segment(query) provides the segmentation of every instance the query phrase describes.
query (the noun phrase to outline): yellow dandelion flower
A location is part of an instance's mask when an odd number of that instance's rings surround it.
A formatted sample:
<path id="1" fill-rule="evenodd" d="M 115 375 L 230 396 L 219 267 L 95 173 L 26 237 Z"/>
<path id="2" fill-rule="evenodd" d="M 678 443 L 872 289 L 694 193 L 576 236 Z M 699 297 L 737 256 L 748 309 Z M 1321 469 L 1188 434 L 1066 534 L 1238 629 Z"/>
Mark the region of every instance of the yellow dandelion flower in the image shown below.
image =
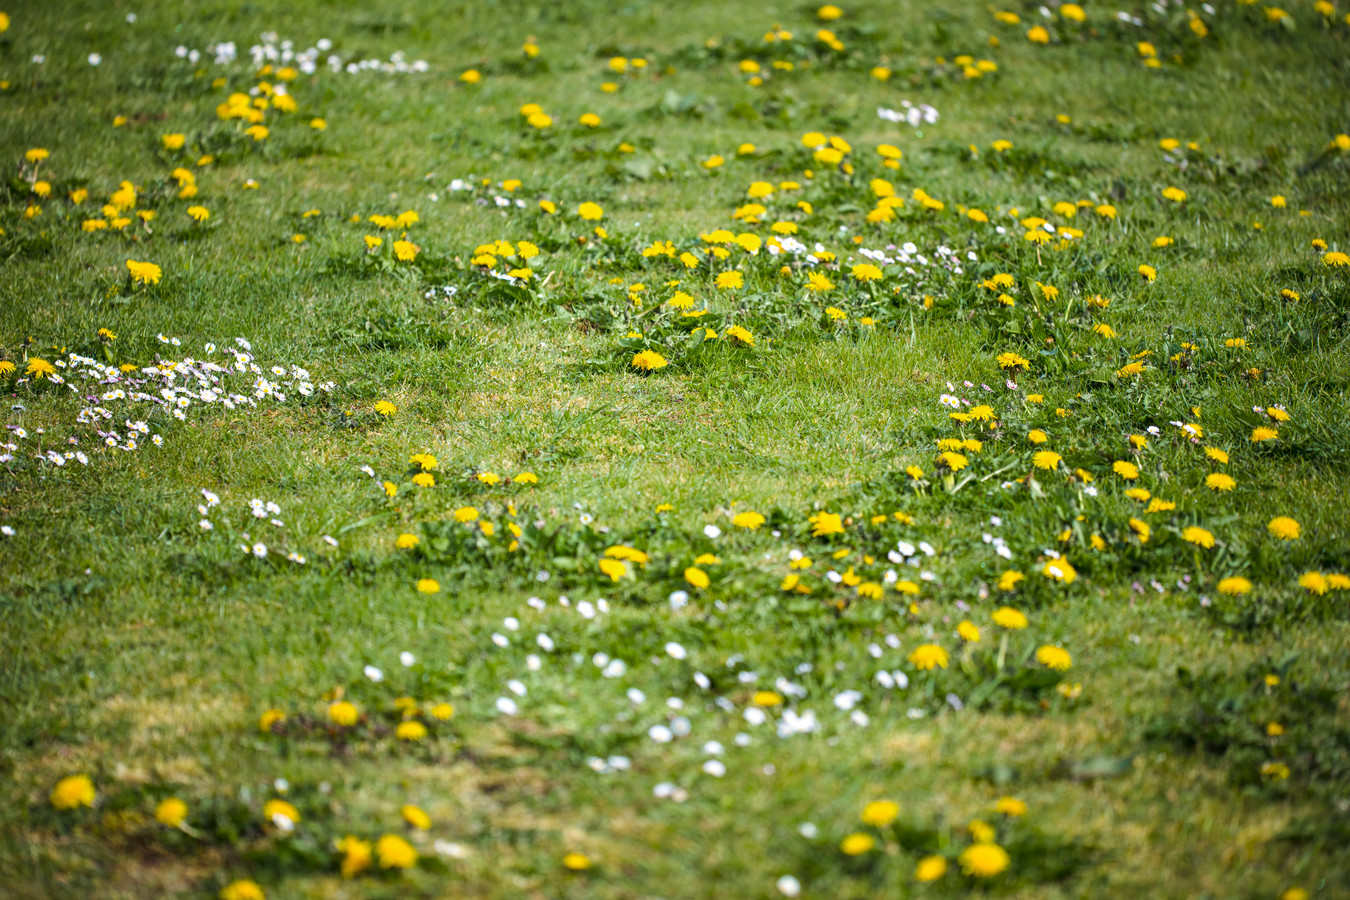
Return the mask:
<path id="1" fill-rule="evenodd" d="M 425 738 L 427 734 L 427 729 L 421 722 L 415 721 L 403 721 L 397 727 L 395 733 L 396 739 L 404 741 L 419 741 Z"/>
<path id="2" fill-rule="evenodd" d="M 1006 851 L 995 843 L 977 843 L 970 846 L 961 852 L 958 859 L 964 873 L 977 878 L 991 878 L 1005 871 L 1010 866 L 1010 858 Z"/>
<path id="3" fill-rule="evenodd" d="M 1301 535 L 1301 526 L 1295 519 L 1285 516 L 1278 516 L 1269 521 L 1267 528 L 1270 534 L 1275 538 L 1288 541 L 1298 540 Z"/>
<path id="4" fill-rule="evenodd" d="M 328 708 L 329 719 L 336 725 L 347 727 L 355 725 L 360 717 L 356 706 L 348 701 L 338 701 L 331 704 Z"/>
<path id="5" fill-rule="evenodd" d="M 732 520 L 734 526 L 750 530 L 754 530 L 765 524 L 766 518 L 761 514 L 756 512 L 748 511 L 735 515 Z"/>
<path id="6" fill-rule="evenodd" d="M 187 803 L 175 797 L 170 797 L 160 802 L 157 806 L 155 812 L 155 817 L 158 822 L 169 827 L 179 827 L 186 818 L 188 811 Z"/>
<path id="7" fill-rule="evenodd" d="M 853 833 L 841 840 L 840 849 L 846 856 L 857 856 L 869 852 L 876 846 L 876 841 L 873 836 L 863 833 Z"/>
<path id="8" fill-rule="evenodd" d="M 1212 533 L 1205 529 L 1197 526 L 1191 526 L 1184 529 L 1182 533 L 1183 540 L 1206 549 L 1210 549 L 1214 547 L 1215 543 L 1215 539 Z"/>
<path id="9" fill-rule="evenodd" d="M 232 882 L 220 890 L 218 897 L 222 900 L 265 900 L 265 893 L 263 888 L 254 881 L 247 879 L 241 879 Z"/>
<path id="10" fill-rule="evenodd" d="M 1024 613 L 1009 607 L 1000 607 L 991 617 L 992 621 L 1000 627 L 1009 630 L 1022 630 L 1028 626 L 1028 620 Z"/>
<path id="11" fill-rule="evenodd" d="M 51 792 L 49 800 L 52 806 L 59 810 L 72 810 L 81 806 L 92 807 L 96 797 L 96 792 L 91 779 L 85 773 L 66 777 L 59 780 Z"/>
<path id="12" fill-rule="evenodd" d="M 925 671 L 938 667 L 944 669 L 948 667 L 949 655 L 945 649 L 936 645 L 928 644 L 917 647 L 909 656 L 909 660 L 917 669 Z"/>
<path id="13" fill-rule="evenodd" d="M 710 582 L 709 576 L 701 569 L 697 567 L 690 567 L 685 569 L 684 573 L 684 577 L 687 583 L 696 588 L 705 589 L 709 586 Z"/>
<path id="14" fill-rule="evenodd" d="M 862 822 L 871 826 L 881 828 L 888 826 L 897 819 L 900 809 L 899 804 L 890 800 L 877 800 L 869 803 L 865 806 L 860 817 Z"/>
<path id="15" fill-rule="evenodd" d="M 631 361 L 632 367 L 648 373 L 666 366 L 668 362 L 662 355 L 653 350 L 645 350 L 636 354 Z"/>
<path id="16" fill-rule="evenodd" d="M 853 278 L 864 283 L 884 279 L 884 274 L 881 269 L 874 265 L 869 263 L 860 263 L 852 266 L 851 271 Z"/>
<path id="17" fill-rule="evenodd" d="M 812 535 L 818 537 L 839 533 L 844 533 L 845 528 L 840 514 L 821 512 L 808 517 L 808 521 L 813 525 Z"/>
<path id="18" fill-rule="evenodd" d="M 948 867 L 948 861 L 943 857 L 934 855 L 921 858 L 916 865 L 914 877 L 918 882 L 929 883 L 939 880 L 946 872 Z"/>
<path id="19" fill-rule="evenodd" d="M 1076 578 L 1076 570 L 1066 558 L 1048 560 L 1042 568 L 1042 574 L 1046 577 L 1063 584 L 1071 584 Z"/>
<path id="20" fill-rule="evenodd" d="M 1056 470 L 1063 459 L 1060 455 L 1052 451 L 1045 450 L 1034 453 L 1033 462 L 1036 468 L 1044 470 Z"/>
<path id="21" fill-rule="evenodd" d="M 293 824 L 298 824 L 301 820 L 301 816 L 296 808 L 289 802 L 273 798 L 264 804 L 262 812 L 263 818 L 269 822 L 275 822 L 276 818 L 281 818 Z"/>
<path id="22" fill-rule="evenodd" d="M 375 851 L 381 868 L 388 869 L 392 868 L 405 869 L 410 868 L 417 863 L 418 852 L 404 839 L 397 835 L 385 834 L 377 841 Z"/>
<path id="23" fill-rule="evenodd" d="M 373 857 L 373 848 L 370 842 L 348 835 L 336 844 L 336 849 L 345 855 L 340 865 L 340 872 L 343 878 L 352 878 L 370 867 Z"/>
<path id="24" fill-rule="evenodd" d="M 1319 572 L 1311 571 L 1299 576 L 1298 581 L 1299 586 L 1305 588 L 1310 592 L 1320 596 L 1325 595 L 1330 588 L 1330 585 L 1326 577 Z"/>
<path id="25" fill-rule="evenodd" d="M 162 270 L 158 265 L 146 262 L 140 262 L 128 259 L 125 264 L 133 283 L 145 285 L 150 284 L 158 284 L 162 277 Z"/>
<path id="26" fill-rule="evenodd" d="M 1137 479 L 1139 475 L 1139 471 L 1136 465 L 1127 461 L 1120 460 L 1113 462 L 1112 469 L 1114 473 L 1127 480 L 1133 480 Z"/>

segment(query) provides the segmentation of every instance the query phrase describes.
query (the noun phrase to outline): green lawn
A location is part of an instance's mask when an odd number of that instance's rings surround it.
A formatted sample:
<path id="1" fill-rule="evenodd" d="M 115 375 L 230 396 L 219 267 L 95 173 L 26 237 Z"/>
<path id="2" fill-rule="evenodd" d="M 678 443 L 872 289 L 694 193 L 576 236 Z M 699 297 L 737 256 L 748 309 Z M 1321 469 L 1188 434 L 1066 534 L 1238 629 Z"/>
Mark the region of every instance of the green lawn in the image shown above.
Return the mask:
<path id="1" fill-rule="evenodd" d="M 862 2 L 833 7 L 716 3 L 417 4 L 403 1 L 71 3 L 10 5 L 0 25 L 0 388 L 6 395 L 0 451 L 0 893 L 17 897 L 780 897 L 1350 897 L 1350 614 L 1350 257 L 1350 17 L 1329 3 L 1038 7 Z"/>

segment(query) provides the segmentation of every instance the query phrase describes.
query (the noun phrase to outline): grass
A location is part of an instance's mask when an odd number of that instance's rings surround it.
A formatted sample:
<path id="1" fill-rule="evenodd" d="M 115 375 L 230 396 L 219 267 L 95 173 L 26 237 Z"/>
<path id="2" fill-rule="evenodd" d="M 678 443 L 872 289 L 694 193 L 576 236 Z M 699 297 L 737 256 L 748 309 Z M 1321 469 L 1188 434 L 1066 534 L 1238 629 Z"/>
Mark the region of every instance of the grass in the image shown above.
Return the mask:
<path id="1" fill-rule="evenodd" d="M 278 7 L 147 1 L 134 10 L 104 3 L 21 4 L 0 36 L 0 156 L 13 166 L 0 192 L 0 357 L 12 454 L 0 464 L 0 661 L 0 872 L 14 897 L 227 896 L 251 879 L 271 897 L 734 896 L 1281 897 L 1346 897 L 1347 621 L 1341 575 L 1350 571 L 1346 449 L 1349 271 L 1324 254 L 1347 250 L 1348 25 L 1300 3 L 1284 22 L 1258 5 L 1186 12 L 1087 8 L 1087 23 L 1019 7 L 1020 24 L 1000 23 L 982 4 L 852 3 L 830 24 L 808 6 L 509 3 L 428 10 L 396 0 Z M 79 393 L 24 374 L 29 360 L 84 356 L 115 364 L 227 357 L 236 336 L 248 339 L 262 375 L 279 363 L 286 400 L 190 404 L 185 422 L 147 401 L 83 399 L 119 387 L 77 377 Z M 426 59 L 427 72 L 296 73 L 296 113 L 266 110 L 264 141 L 216 111 L 231 93 L 282 80 L 249 64 L 247 48 L 268 30 L 304 49 L 325 36 L 344 60 Z M 836 256 L 816 266 L 835 286 L 810 293 L 803 256 L 728 248 L 721 262 L 699 236 L 721 227 L 767 240 L 780 220 Z M 419 862 L 341 876 L 344 836 L 406 838 Z M 987 879 L 961 872 L 980 819 L 1010 863 Z M 53 808 L 52 788 L 79 773 L 95 785 L 93 807 Z M 696 343 L 670 298 L 687 291 L 719 339 Z M 914 128 L 877 116 L 905 100 L 936 106 L 940 119 Z M 812 130 L 848 141 L 847 173 L 801 143 Z M 757 180 L 777 186 L 759 222 L 731 218 Z M 541 254 L 476 264 L 476 246 L 529 240 Z M 868 222 L 881 178 L 906 200 L 892 221 Z M 889 252 L 880 283 L 854 277 L 860 247 Z M 992 407 L 993 420 L 953 421 L 942 395 Z M 263 803 L 285 797 L 300 818 L 290 831 L 265 817 Z M 900 804 L 896 822 L 864 823 L 864 807 L 883 798 Z M 137 186 L 134 208 L 100 213 L 124 178 Z M 598 567 L 612 546 L 636 548 L 615 580 Z M 915 865 L 934 854 L 950 865 L 934 884 L 917 882 Z M 160 265 L 158 284 L 132 284 L 126 259 Z M 181 828 L 154 820 L 167 797 L 188 804 Z M 435 455 L 434 486 L 416 486 L 414 453 Z M 1039 248 L 1023 238 L 1032 215 L 1059 230 Z M 1299 522 L 1298 540 L 1278 540 L 1266 527 L 1276 515 Z M 963 53 L 998 65 L 976 79 L 951 61 Z M 237 42 L 241 61 L 214 64 L 208 43 Z M 930 644 L 950 656 L 928 672 L 910 654 Z M 369 217 L 407 211 L 420 221 L 383 231 Z M 1026 613 L 1025 632 L 994 624 L 1003 605 Z M 698 264 L 639 252 L 667 239 Z M 670 363 L 644 376 L 630 361 L 648 349 Z M 337 700 L 357 705 L 356 726 L 329 722 Z M 1040 646 L 1069 651 L 1067 671 L 1037 660 Z M 525 264 L 535 273 L 523 286 L 488 276 Z M 88 464 L 34 459 L 50 449 L 87 453 Z M 527 102 L 553 117 L 542 131 L 522 123 Z M 84 220 L 118 215 L 127 228 L 84 231 Z M 193 172 L 197 196 L 178 197 L 177 166 Z M 856 832 L 877 846 L 853 857 L 839 846 Z M 1027 359 L 1009 388 L 999 353 Z M 994 811 L 1003 796 L 1026 801 L 1024 818 Z M 883 168 L 879 143 L 903 150 L 900 168 Z M 91 404 L 114 413 L 96 427 L 78 420 Z M 404 822 L 409 803 L 431 817 L 425 832 Z M 744 287 L 716 288 L 715 274 L 736 269 Z M 1063 456 L 1051 471 L 1034 467 L 1037 449 Z M 604 207 L 598 224 L 576 215 L 583 201 Z M 755 346 L 735 346 L 727 327 L 748 328 Z M 909 240 L 928 264 L 894 259 Z M 649 60 L 617 74 L 611 56 Z M 282 509 L 256 520 L 251 497 Z M 394 258 L 405 231 L 417 258 Z M 1043 20 L 1052 43 L 1026 40 Z M 764 42 L 777 22 L 793 39 Z"/>

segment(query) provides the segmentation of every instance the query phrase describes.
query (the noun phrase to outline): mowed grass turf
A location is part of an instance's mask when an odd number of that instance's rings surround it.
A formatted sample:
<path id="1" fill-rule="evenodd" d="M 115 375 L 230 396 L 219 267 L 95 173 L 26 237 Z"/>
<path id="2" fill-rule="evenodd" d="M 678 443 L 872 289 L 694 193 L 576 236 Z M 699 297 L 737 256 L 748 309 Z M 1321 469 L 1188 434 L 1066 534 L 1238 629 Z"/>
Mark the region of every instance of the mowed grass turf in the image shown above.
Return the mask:
<path id="1" fill-rule="evenodd" d="M 925 897 L 1341 897 L 1350 883 L 1347 444 L 1350 275 L 1350 21 L 1330 3 L 1149 7 L 851 3 L 838 10 L 739 3 L 239 4 L 11 4 L 0 40 L 0 385 L 5 392 L 0 535 L 0 876 L 12 897 Z M 909 105 L 931 104 L 936 120 L 890 121 Z M 127 261 L 160 267 L 140 284 Z"/>

